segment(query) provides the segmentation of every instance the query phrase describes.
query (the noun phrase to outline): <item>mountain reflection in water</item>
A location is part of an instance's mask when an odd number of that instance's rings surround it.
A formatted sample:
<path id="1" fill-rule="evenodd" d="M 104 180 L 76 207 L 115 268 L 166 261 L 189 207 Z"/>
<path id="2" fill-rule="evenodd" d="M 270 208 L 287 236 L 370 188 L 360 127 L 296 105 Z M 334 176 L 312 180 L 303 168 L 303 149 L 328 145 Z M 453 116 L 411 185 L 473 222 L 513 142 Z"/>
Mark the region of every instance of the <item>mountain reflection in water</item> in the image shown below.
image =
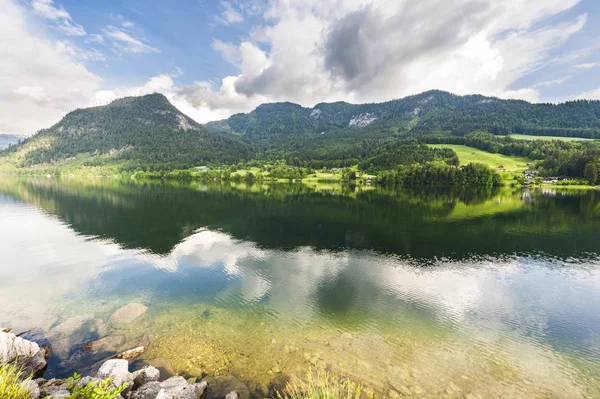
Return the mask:
<path id="1" fill-rule="evenodd" d="M 32 335 L 57 347 L 48 374 L 64 375 L 99 360 L 80 352 L 82 344 L 105 336 L 118 337 L 123 346 L 143 341 L 149 348 L 140 361 L 164 366 L 177 373 L 237 376 L 257 392 L 274 378 L 273 368 L 289 373 L 301 373 L 311 366 L 325 366 L 355 377 L 382 394 L 402 384 L 434 395 L 449 391 L 482 395 L 584 397 L 600 394 L 600 280 L 600 200 L 598 192 L 442 192 L 428 189 L 417 192 L 380 190 L 319 192 L 300 185 L 244 186 L 122 182 L 110 180 L 65 180 L 5 177 L 0 183 L 0 308 L 0 324 L 23 330 L 36 328 Z M 149 310 L 127 326 L 116 325 L 109 316 L 126 303 L 143 303 Z"/>

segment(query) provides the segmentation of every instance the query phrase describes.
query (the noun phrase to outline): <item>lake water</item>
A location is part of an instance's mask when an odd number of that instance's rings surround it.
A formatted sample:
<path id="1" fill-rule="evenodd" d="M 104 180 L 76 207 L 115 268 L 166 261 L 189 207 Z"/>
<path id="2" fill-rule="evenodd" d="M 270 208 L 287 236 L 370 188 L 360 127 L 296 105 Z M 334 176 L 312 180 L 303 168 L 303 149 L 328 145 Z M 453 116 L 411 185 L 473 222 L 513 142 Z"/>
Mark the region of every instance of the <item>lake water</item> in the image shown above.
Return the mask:
<path id="1" fill-rule="evenodd" d="M 115 180 L 79 180 L 0 177 L 0 325 L 19 331 L 31 330 L 25 336 L 54 347 L 47 375 L 64 377 L 76 370 L 94 369 L 98 363 L 119 351 L 142 345 L 147 349 L 136 364 L 154 364 L 166 372 L 243 384 L 244 396 L 262 397 L 292 374 L 301 376 L 311 368 L 325 368 L 360 382 L 377 396 L 453 397 L 600 398 L 600 192 L 521 191 L 479 192 L 394 191 L 288 185 L 258 186 L 119 182 Z"/>

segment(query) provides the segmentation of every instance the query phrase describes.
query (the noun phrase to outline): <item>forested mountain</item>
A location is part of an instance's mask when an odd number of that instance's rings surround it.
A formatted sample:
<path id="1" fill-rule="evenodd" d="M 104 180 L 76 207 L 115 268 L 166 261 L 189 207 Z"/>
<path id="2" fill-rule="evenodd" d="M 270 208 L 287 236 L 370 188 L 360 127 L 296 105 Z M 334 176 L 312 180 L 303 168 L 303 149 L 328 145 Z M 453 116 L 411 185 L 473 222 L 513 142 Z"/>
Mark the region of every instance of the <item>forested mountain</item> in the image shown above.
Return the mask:
<path id="1" fill-rule="evenodd" d="M 491 133 L 504 135 L 512 133 L 565 136 L 588 138 L 600 138 L 600 101 L 579 100 L 560 104 L 534 104 L 519 100 L 506 100 L 478 95 L 460 96 L 441 91 L 431 91 L 384 103 L 355 105 L 343 102 L 318 104 L 312 108 L 306 108 L 290 103 L 263 104 L 248 114 L 237 114 L 224 121 L 214 122 L 205 125 L 212 131 L 238 134 L 250 141 L 278 138 L 289 135 L 319 134 L 342 129 L 348 132 L 363 129 L 367 134 L 374 129 L 392 130 L 396 133 L 405 134 L 451 133 L 455 135 L 461 135 L 477 130 L 486 130 Z"/>
<path id="2" fill-rule="evenodd" d="M 356 166 L 373 173 L 421 164 L 440 163 L 453 166 L 464 164 L 453 150 L 432 148 L 428 144 L 463 144 L 493 153 L 523 156 L 541 163 L 548 174 L 583 177 L 587 166 L 600 162 L 600 142 L 519 141 L 501 135 L 509 133 L 520 133 L 600 138 L 600 101 L 578 101 L 555 105 L 538 104 L 478 96 L 458 96 L 438 90 L 384 103 L 356 105 L 340 102 L 307 108 L 291 103 L 264 104 L 248 114 L 237 114 L 225 120 L 201 126 L 179 111 L 161 94 L 124 98 L 105 106 L 76 110 L 68 114 L 56 125 L 0 152 L 0 168 L 54 169 L 59 172 L 67 168 L 114 166 L 115 171 L 131 171 L 139 168 L 145 171 L 184 169 L 205 164 L 215 166 L 241 164 L 249 160 L 259 165 L 283 161 L 287 166 L 314 169 Z"/>
<path id="3" fill-rule="evenodd" d="M 179 111 L 162 94 L 152 94 L 147 96 L 123 98 L 104 106 L 85 109 L 79 109 L 69 113 L 58 123 L 50 128 L 41 131 L 25 141 L 6 150 L 2 154 L 5 158 L 11 157 L 21 166 L 28 167 L 44 164 L 58 165 L 82 158 L 87 166 L 111 164 L 120 164 L 126 169 L 133 169 L 137 167 L 168 168 L 185 168 L 207 162 L 231 163 L 250 158 L 251 154 L 247 145 L 234 136 L 218 135 L 209 131 Z"/>

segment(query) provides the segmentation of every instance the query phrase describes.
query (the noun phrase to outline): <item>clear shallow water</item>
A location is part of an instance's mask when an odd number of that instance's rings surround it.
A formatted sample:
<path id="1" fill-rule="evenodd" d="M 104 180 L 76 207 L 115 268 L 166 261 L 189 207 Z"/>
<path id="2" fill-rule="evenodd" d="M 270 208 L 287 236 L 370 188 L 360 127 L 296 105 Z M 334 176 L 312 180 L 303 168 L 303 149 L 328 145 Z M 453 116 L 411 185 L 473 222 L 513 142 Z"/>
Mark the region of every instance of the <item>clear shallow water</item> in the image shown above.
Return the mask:
<path id="1" fill-rule="evenodd" d="M 19 330 L 35 329 L 28 336 L 51 344 L 55 351 L 47 374 L 62 376 L 93 365 L 116 352 L 142 344 L 148 348 L 139 362 L 161 366 L 168 372 L 192 375 L 231 376 L 245 383 L 253 396 L 260 397 L 284 375 L 305 373 L 309 367 L 325 367 L 357 380 L 380 395 L 411 390 L 414 396 L 545 397 L 600 397 L 600 194 L 552 191 L 527 193 L 349 192 L 322 193 L 296 185 L 244 188 L 190 184 L 138 184 L 105 180 L 68 180 L 3 178 L 0 182 L 0 324 Z M 132 303 L 145 313 L 128 323 L 111 316 L 117 309 Z M 92 351 L 81 351 L 84 344 L 105 337 Z"/>

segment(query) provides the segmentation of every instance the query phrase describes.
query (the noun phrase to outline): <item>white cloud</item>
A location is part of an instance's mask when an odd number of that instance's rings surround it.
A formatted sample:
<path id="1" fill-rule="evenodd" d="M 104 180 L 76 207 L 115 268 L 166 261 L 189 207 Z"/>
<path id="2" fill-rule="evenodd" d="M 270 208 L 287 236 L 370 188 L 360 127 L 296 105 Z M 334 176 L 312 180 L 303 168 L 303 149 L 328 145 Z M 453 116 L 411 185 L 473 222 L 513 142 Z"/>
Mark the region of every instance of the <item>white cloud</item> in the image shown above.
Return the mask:
<path id="1" fill-rule="evenodd" d="M 541 82 L 536 84 L 535 87 L 550 87 L 560 85 L 573 78 L 573 75 L 568 75 L 570 76 L 566 76 L 552 80 L 546 81 Z"/>
<path id="2" fill-rule="evenodd" d="M 125 28 L 132 28 L 134 27 L 134 23 L 130 21 L 124 21 L 121 25 Z"/>
<path id="3" fill-rule="evenodd" d="M 217 52 L 229 63 L 235 66 L 239 67 L 242 61 L 239 46 L 235 44 L 231 43 L 224 42 L 215 38 L 211 44 L 212 49 Z"/>
<path id="4" fill-rule="evenodd" d="M 12 133 L 30 134 L 41 128 L 50 126 L 67 112 L 79 107 L 87 105 L 89 100 L 99 88 L 100 79 L 88 70 L 80 61 L 84 57 L 65 42 L 46 39 L 36 32 L 27 18 L 26 9 L 17 2 L 10 0 L 0 0 L 0 35 L 2 42 L 0 49 L 0 87 L 0 130 Z M 57 18 L 61 16 L 61 10 L 57 9 Z"/>
<path id="5" fill-rule="evenodd" d="M 600 66 L 600 62 L 595 62 L 591 63 L 584 63 L 576 65 L 576 68 L 581 69 L 591 69 Z"/>
<path id="6" fill-rule="evenodd" d="M 100 44 L 104 43 L 104 38 L 102 35 L 98 34 L 90 34 L 86 40 L 86 43 L 96 43 Z"/>
<path id="7" fill-rule="evenodd" d="M 70 36 L 84 36 L 86 33 L 83 27 L 73 21 L 69 13 L 61 6 L 57 7 L 54 4 L 52 0 L 35 0 L 30 4 L 36 13 L 44 18 L 55 21 L 57 29 Z"/>
<path id="8" fill-rule="evenodd" d="M 214 40 L 213 49 L 221 54 L 226 61 L 239 68 L 239 74 L 224 78 L 220 88 L 213 90 L 209 86 L 181 88 L 179 92 L 191 106 L 202 109 L 202 115 L 211 119 L 227 114 L 224 109 L 234 112 L 251 110 L 258 101 L 293 101 L 309 106 L 319 102 L 343 100 L 353 102 L 383 101 L 433 89 L 441 89 L 460 94 L 478 93 L 506 98 L 519 98 L 538 102 L 541 96 L 536 87 L 515 87 L 523 77 L 552 63 L 551 52 L 564 44 L 586 24 L 587 15 L 556 22 L 555 16 L 574 7 L 580 0 L 459 0 L 450 8 L 440 0 L 414 2 L 391 0 L 374 0 L 366 4 L 359 0 L 341 0 L 334 2 L 276 0 L 268 3 L 263 15 L 269 23 L 255 28 L 237 44 Z"/>
<path id="9" fill-rule="evenodd" d="M 236 10 L 232 4 L 228 1 L 222 1 L 220 4 L 224 10 L 221 15 L 217 17 L 217 21 L 223 24 L 228 25 L 237 24 L 243 22 L 244 18 L 240 12 Z"/>
<path id="10" fill-rule="evenodd" d="M 596 100 L 600 100 L 600 88 L 597 89 L 588 91 L 578 95 L 576 99 Z"/>
<path id="11" fill-rule="evenodd" d="M 156 49 L 133 37 L 128 33 L 114 26 L 109 26 L 103 30 L 106 39 L 110 40 L 113 44 L 116 50 L 120 53 L 160 53 L 160 50 Z"/>

